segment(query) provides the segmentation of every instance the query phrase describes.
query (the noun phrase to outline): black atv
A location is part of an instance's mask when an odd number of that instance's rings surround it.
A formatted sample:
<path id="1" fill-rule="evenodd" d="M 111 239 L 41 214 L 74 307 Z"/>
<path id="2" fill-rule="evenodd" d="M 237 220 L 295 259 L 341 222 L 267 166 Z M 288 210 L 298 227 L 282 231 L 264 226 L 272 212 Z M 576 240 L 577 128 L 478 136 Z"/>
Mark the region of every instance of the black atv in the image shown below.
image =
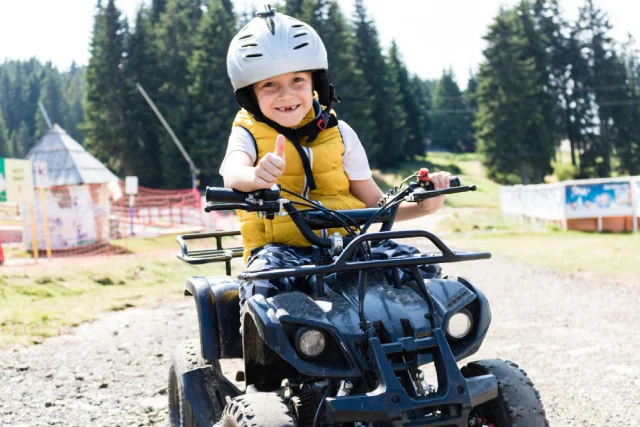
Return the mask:
<path id="1" fill-rule="evenodd" d="M 178 346 L 170 371 L 168 389 L 171 426 L 314 427 L 340 426 L 523 427 L 549 426 L 539 396 L 525 372 L 512 362 L 497 360 L 474 361 L 459 369 L 457 362 L 477 352 L 487 333 L 491 318 L 488 300 L 469 280 L 459 277 L 423 280 L 418 265 L 487 259 L 492 255 L 486 252 L 455 252 L 428 230 L 390 231 L 400 202 L 419 202 L 434 196 L 475 190 L 475 186 L 463 187 L 457 181 L 452 188 L 436 191 L 423 175 L 418 180 L 390 194 L 383 207 L 333 212 L 308 199 L 305 203 L 286 200 L 278 187 L 250 193 L 207 187 L 205 211 L 239 209 L 257 213 L 261 216 L 289 215 L 308 241 L 322 249 L 323 255 L 318 265 L 239 273 L 237 279 L 230 277 L 232 258 L 242 256 L 242 247 L 223 249 L 223 237 L 237 236 L 240 232 L 219 232 L 184 235 L 177 238 L 183 250 L 178 256 L 189 263 L 225 262 L 227 276 L 188 278 L 184 293 L 195 298 L 199 324 L 200 338 Z M 292 276 L 305 276 L 304 291 L 285 293 L 269 298 L 258 295 L 247 300 L 241 327 L 238 289 L 241 282 Z M 433 243 L 440 252 L 379 260 L 370 258 L 371 241 L 422 237 Z M 219 360 L 227 358 L 243 358 L 244 368 L 236 373 L 236 381 L 247 384 L 243 392 L 223 375 Z M 188 251 L 187 240 L 216 238 L 217 249 Z M 321 237 L 312 231 L 344 226 L 348 234 Z M 398 269 L 409 270 L 414 280 L 400 283 Z M 420 368 L 432 364 L 433 378 L 428 378 Z M 383 223 L 379 232 L 366 232 L 372 223 Z M 297 210 L 295 204 L 311 209 Z"/>

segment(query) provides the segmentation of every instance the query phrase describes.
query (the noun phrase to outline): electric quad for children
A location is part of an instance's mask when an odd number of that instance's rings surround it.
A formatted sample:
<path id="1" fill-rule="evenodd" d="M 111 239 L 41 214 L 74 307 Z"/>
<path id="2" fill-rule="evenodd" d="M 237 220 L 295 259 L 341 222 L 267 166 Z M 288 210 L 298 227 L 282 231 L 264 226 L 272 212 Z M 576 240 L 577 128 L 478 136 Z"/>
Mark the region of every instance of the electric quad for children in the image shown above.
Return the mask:
<path id="1" fill-rule="evenodd" d="M 237 279 L 231 277 L 231 258 L 242 256 L 243 248 L 223 249 L 222 238 L 239 235 L 238 231 L 182 235 L 178 239 L 183 251 L 178 256 L 188 263 L 226 262 L 226 276 L 188 278 L 184 293 L 195 298 L 199 324 L 199 339 L 178 346 L 171 368 L 168 388 L 171 426 L 273 427 L 290 426 L 309 427 L 332 426 L 531 427 L 548 425 L 539 395 L 524 371 L 511 361 L 483 360 L 469 363 L 460 369 L 456 362 L 476 353 L 487 333 L 491 318 L 488 301 L 481 291 L 463 277 L 423 279 L 418 265 L 488 259 L 488 252 L 454 252 L 434 234 L 424 230 L 390 231 L 401 201 L 420 202 L 434 196 L 475 190 L 475 186 L 461 186 L 455 179 L 451 188 L 434 191 L 425 171 L 419 172 L 417 180 L 390 193 L 382 207 L 334 212 L 312 201 L 286 200 L 287 190 L 276 187 L 247 194 L 223 188 L 206 188 L 207 211 L 237 209 L 257 213 L 268 221 L 278 215 L 289 215 L 306 239 L 322 251 L 316 265 L 238 273 Z M 299 290 L 267 298 L 258 295 L 247 300 L 241 323 L 238 290 L 240 282 L 275 279 L 294 276 L 304 277 Z M 439 252 L 372 260 L 371 244 L 383 239 L 421 238 L 432 243 Z M 239 389 L 221 373 L 220 359 L 242 358 L 235 380 L 246 384 L 245 392 Z M 188 251 L 188 240 L 216 238 L 217 249 Z M 341 227 L 348 233 L 322 237 L 312 231 Z M 379 232 L 367 232 L 372 223 L 382 223 Z M 420 368 L 432 364 L 433 375 L 426 375 Z M 412 280 L 401 279 L 401 270 L 410 273 Z"/>

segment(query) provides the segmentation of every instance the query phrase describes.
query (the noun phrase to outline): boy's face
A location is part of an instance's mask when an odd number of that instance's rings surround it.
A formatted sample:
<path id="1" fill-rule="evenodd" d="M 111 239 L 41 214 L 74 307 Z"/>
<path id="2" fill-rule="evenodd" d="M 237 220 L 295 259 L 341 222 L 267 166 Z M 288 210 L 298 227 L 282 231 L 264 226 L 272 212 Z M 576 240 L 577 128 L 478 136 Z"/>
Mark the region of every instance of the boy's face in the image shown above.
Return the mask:
<path id="1" fill-rule="evenodd" d="M 254 84 L 253 87 L 261 112 L 266 117 L 285 127 L 296 127 L 312 107 L 313 100 L 312 77 L 311 72 L 304 72 L 295 72 L 282 74 L 266 79 Z"/>

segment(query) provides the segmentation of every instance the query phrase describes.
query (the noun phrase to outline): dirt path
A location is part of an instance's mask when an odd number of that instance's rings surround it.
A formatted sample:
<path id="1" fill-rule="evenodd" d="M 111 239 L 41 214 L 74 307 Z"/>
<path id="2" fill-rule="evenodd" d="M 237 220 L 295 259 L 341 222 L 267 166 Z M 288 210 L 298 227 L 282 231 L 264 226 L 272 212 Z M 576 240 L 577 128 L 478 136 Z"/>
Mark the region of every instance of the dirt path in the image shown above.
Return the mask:
<path id="1" fill-rule="evenodd" d="M 485 292 L 491 303 L 493 322 L 483 348 L 471 359 L 504 358 L 517 362 L 527 371 L 539 390 L 552 426 L 602 426 L 623 427 L 635 425 L 640 417 L 640 315 L 637 305 L 640 300 L 640 285 L 562 275 L 497 257 L 491 260 L 444 266 L 445 274 L 466 276 Z M 0 425 L 5 426 L 129 426 L 168 425 L 166 405 L 166 381 L 172 349 L 182 340 L 196 336 L 195 310 L 192 301 L 186 299 L 182 303 L 110 313 L 95 322 L 75 328 L 72 334 L 49 339 L 39 346 L 0 351 Z M 237 361 L 225 365 L 228 373 L 236 373 Z"/>

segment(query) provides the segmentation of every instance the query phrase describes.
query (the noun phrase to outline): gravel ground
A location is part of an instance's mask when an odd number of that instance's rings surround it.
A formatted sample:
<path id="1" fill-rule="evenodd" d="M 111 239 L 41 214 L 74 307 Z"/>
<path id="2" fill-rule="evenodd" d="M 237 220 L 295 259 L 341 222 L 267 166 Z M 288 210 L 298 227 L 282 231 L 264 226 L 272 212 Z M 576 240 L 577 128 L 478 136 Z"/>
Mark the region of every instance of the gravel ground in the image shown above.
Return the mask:
<path id="1" fill-rule="evenodd" d="M 492 307 L 493 323 L 482 350 L 471 359 L 502 358 L 515 361 L 527 371 L 539 390 L 552 426 L 632 426 L 640 419 L 640 327 L 640 315 L 636 306 L 640 300 L 640 283 L 620 283 L 587 276 L 565 276 L 498 257 L 491 260 L 445 266 L 446 274 L 467 276 L 487 294 Z M 0 351 L 0 426 L 131 426 L 168 425 L 166 388 L 168 368 L 173 349 L 180 341 L 197 336 L 195 309 L 190 299 L 184 301 L 146 309 L 133 309 L 107 314 L 97 321 L 75 328 L 71 334 L 49 339 L 37 346 Z M 227 373 L 236 373 L 238 360 L 224 365 Z"/>

